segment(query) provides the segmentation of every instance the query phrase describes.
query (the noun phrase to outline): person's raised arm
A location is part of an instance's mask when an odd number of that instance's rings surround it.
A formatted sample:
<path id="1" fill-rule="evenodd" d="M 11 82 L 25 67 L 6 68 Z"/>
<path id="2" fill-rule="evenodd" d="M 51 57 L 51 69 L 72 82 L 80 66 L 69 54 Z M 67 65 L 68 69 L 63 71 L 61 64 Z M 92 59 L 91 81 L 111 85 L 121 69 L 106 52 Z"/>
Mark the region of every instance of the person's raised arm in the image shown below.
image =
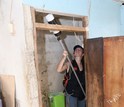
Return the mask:
<path id="1" fill-rule="evenodd" d="M 68 63 L 65 63 L 66 58 L 68 54 L 68 53 L 69 52 L 65 51 L 64 50 L 63 55 L 58 65 L 57 66 L 57 72 L 61 72 L 65 71 L 68 67 Z"/>

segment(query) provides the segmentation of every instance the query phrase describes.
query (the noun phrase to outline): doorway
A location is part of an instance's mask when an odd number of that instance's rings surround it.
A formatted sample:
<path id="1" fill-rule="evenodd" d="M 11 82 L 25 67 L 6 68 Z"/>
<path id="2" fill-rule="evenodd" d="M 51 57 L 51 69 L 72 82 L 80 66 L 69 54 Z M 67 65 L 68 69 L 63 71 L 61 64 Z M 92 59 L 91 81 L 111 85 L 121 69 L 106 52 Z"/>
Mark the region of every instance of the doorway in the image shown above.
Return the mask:
<path id="1" fill-rule="evenodd" d="M 47 107 L 48 105 L 48 97 L 50 92 L 54 92 L 63 91 L 62 81 L 63 79 L 63 75 L 65 74 L 60 74 L 56 72 L 56 66 L 61 57 L 63 50 L 61 46 L 55 36 L 51 33 L 50 34 L 50 30 L 57 30 L 62 31 L 61 38 L 62 39 L 63 39 L 65 46 L 70 53 L 72 53 L 72 49 L 75 44 L 84 44 L 85 47 L 85 43 L 87 34 L 86 26 L 87 28 L 87 16 L 84 16 L 69 14 L 64 13 L 41 10 L 31 8 L 32 19 L 33 23 L 33 33 L 34 47 L 35 53 L 34 51 L 35 58 L 36 74 L 38 83 L 38 87 L 39 105 L 43 105 L 40 107 Z M 45 17 L 48 13 L 50 13 L 54 14 L 55 18 L 60 21 L 60 25 L 51 25 L 46 22 Z"/>

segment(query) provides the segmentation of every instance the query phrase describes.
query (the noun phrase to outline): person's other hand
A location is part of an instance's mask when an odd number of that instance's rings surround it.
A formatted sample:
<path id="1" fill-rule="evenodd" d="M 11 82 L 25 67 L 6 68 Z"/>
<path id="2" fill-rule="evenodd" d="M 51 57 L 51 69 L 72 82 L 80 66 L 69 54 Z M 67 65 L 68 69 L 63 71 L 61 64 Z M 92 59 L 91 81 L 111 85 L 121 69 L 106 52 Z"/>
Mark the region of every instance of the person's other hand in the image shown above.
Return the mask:
<path id="1" fill-rule="evenodd" d="M 63 51 L 63 56 L 66 57 L 67 57 L 68 53 L 67 51 Z"/>

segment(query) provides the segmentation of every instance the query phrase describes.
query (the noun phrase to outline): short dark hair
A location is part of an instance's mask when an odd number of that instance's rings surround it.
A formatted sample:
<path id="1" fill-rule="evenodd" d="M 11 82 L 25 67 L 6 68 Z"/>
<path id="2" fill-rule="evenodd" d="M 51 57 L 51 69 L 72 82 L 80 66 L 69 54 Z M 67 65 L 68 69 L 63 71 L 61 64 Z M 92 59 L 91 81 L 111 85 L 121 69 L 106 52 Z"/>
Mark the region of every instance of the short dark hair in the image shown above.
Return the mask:
<path id="1" fill-rule="evenodd" d="M 84 48 L 83 47 L 79 45 L 75 45 L 73 49 L 75 52 L 76 48 L 81 48 L 83 51 L 84 53 Z"/>

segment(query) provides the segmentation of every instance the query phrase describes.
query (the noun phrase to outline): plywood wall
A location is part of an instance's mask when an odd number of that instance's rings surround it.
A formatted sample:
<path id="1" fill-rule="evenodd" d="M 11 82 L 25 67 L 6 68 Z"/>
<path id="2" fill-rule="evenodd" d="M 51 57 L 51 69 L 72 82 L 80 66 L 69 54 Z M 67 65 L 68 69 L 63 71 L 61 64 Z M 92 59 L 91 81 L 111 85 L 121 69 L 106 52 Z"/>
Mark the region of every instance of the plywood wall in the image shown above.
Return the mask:
<path id="1" fill-rule="evenodd" d="M 104 107 L 120 107 L 124 104 L 123 99 L 124 101 L 124 37 L 114 37 L 112 38 L 105 38 L 104 41 L 104 99 L 105 97 Z"/>
<path id="2" fill-rule="evenodd" d="M 120 107 L 124 104 L 123 99 L 124 101 L 124 78 L 123 74 L 124 62 L 124 56 L 123 58 L 124 52 L 124 37 L 122 36 L 118 37 L 101 38 L 89 39 L 87 42 L 87 107 Z"/>

